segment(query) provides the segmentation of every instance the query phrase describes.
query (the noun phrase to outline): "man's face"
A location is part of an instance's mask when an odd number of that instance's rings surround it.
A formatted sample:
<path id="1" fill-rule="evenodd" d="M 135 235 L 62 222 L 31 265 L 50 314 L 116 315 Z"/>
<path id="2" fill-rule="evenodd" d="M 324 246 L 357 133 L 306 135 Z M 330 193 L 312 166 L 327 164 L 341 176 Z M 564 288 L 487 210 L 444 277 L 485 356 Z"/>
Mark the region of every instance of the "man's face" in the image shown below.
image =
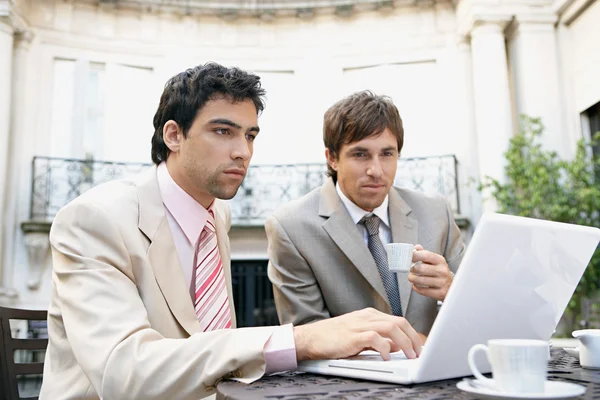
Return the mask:
<path id="1" fill-rule="evenodd" d="M 368 137 L 360 141 L 342 145 L 337 159 L 326 148 L 326 154 L 329 164 L 337 173 L 338 183 L 342 191 L 351 201 L 364 210 L 369 212 L 381 205 L 393 184 L 397 167 L 397 162 L 399 153 L 396 139 L 387 127 L 381 134 Z"/>
<path id="2" fill-rule="evenodd" d="M 175 148 L 167 143 L 171 151 L 167 160 L 167 164 L 169 171 L 177 183 L 203 206 L 208 207 L 215 198 L 228 199 L 234 197 L 245 176 L 253 151 L 253 143 L 258 132 L 257 111 L 253 102 L 247 98 L 244 102 L 233 103 L 225 98 L 217 98 L 206 103 L 195 119 L 185 138 L 179 133 L 179 139 Z"/>

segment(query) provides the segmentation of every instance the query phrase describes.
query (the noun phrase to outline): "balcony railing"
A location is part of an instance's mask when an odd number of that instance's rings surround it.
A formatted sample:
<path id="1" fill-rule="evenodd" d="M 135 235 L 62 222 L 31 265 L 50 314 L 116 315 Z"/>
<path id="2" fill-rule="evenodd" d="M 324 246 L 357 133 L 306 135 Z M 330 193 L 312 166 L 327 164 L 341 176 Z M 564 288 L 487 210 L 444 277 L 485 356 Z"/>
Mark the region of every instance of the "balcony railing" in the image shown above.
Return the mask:
<path id="1" fill-rule="evenodd" d="M 51 222 L 59 209 L 88 189 L 99 184 L 116 179 L 130 177 L 150 167 L 151 164 L 115 162 L 44 157 L 35 156 L 32 163 L 32 191 L 30 209 L 30 217 L 32 221 Z M 237 194 L 230 202 L 233 226 L 259 226 L 263 224 L 266 217 L 280 205 L 288 201 L 298 198 L 323 184 L 326 178 L 326 164 L 298 164 L 294 165 L 251 166 L 244 181 Z M 399 159 L 395 185 L 433 194 L 437 193 L 442 195 L 447 199 L 455 213 L 460 213 L 457 173 L 457 159 L 452 155 L 431 157 Z"/>

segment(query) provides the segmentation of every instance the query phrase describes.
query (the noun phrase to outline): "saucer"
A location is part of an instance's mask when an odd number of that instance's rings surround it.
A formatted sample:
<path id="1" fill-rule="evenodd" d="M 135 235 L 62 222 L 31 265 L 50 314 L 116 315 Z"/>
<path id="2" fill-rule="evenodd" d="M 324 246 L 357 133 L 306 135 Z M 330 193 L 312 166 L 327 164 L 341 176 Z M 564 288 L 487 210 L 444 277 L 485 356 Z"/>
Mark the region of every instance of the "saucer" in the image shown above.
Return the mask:
<path id="1" fill-rule="evenodd" d="M 567 399 L 583 395 L 586 391 L 585 387 L 577 384 L 558 381 L 546 381 L 544 393 L 503 393 L 491 388 L 471 386 L 468 380 L 462 380 L 456 384 L 458 389 L 472 394 L 481 399 L 550 399 L 554 400 Z"/>

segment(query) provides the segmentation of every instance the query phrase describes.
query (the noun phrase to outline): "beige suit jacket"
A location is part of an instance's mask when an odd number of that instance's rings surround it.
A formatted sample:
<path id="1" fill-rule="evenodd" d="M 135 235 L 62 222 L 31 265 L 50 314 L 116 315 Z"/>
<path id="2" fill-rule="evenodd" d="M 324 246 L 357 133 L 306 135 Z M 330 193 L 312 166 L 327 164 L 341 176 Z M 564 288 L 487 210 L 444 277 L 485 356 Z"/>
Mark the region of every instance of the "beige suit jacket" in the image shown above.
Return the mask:
<path id="1" fill-rule="evenodd" d="M 375 262 L 361 234 L 338 195 L 331 177 L 325 184 L 298 200 L 293 201 L 283 206 L 266 220 L 269 260 L 268 273 L 273 286 L 278 315 L 281 323 L 305 324 L 368 307 L 372 307 L 386 313 L 391 313 L 391 308 Z M 389 214 L 393 242 L 419 243 L 427 250 L 443 255 L 452 271 L 456 271 L 464 252 L 464 244 L 450 208 L 441 196 L 431 197 L 418 192 L 394 187 L 389 192 Z M 402 306 L 406 318 L 417 331 L 427 335 L 437 314 L 437 301 L 413 292 L 411 283 L 407 279 L 408 273 L 397 273 Z"/>
<path id="2" fill-rule="evenodd" d="M 49 342 L 45 363 L 40 400 L 80 399 L 169 399 L 194 400 L 211 394 L 217 382 L 225 376 L 235 376 L 246 382 L 261 378 L 265 367 L 263 349 L 271 334 L 270 328 L 254 328 L 251 336 L 246 328 L 201 333 L 165 213 L 156 176 L 156 167 L 135 179 L 116 181 L 93 188 L 63 208 L 56 216 L 50 234 L 53 262 L 53 288 L 48 317 Z M 233 322 L 235 318 L 231 287 L 228 231 L 230 224 L 230 215 L 226 204 L 217 202 L 216 227 L 219 249 L 223 262 Z"/>

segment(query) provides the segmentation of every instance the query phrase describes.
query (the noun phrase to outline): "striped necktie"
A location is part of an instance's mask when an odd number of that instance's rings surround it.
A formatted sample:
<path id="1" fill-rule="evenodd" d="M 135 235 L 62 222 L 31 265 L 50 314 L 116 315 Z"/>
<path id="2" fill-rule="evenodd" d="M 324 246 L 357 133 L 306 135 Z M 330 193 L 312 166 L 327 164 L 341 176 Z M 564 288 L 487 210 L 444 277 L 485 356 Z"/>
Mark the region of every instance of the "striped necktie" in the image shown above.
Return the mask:
<path id="1" fill-rule="evenodd" d="M 214 211 L 208 210 L 209 215 L 206 224 L 201 233 L 196 246 L 195 270 L 194 274 L 195 280 L 195 311 L 203 331 L 208 331 L 231 328 L 231 316 L 224 272 L 221 258 L 219 252 L 215 227 Z"/>
<path id="2" fill-rule="evenodd" d="M 403 316 L 403 312 L 400 297 L 397 277 L 396 273 L 390 271 L 388 267 L 387 253 L 379 237 L 379 232 L 380 218 L 373 214 L 367 214 L 358 222 L 364 225 L 368 233 L 368 247 L 378 268 L 393 314 L 399 316 Z"/>

